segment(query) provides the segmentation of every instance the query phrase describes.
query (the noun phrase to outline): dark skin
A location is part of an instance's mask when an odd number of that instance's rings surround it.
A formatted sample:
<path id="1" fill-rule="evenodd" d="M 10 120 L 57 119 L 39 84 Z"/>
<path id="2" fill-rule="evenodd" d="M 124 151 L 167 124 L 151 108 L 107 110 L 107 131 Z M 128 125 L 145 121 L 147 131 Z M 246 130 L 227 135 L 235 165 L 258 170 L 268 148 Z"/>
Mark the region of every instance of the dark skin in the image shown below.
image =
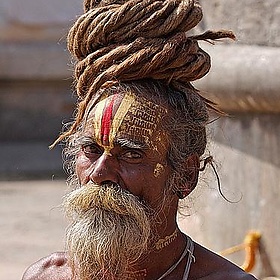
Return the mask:
<path id="1" fill-rule="evenodd" d="M 146 143 L 140 143 L 140 136 L 134 135 L 125 135 L 124 131 L 119 131 L 115 136 L 109 148 L 96 140 L 96 136 L 93 132 L 91 125 L 87 126 L 81 137 L 81 148 L 77 155 L 76 166 L 76 171 L 81 184 L 85 185 L 91 180 L 98 184 L 110 181 L 119 184 L 123 188 L 135 195 L 155 209 L 162 205 L 163 192 L 166 187 L 166 182 L 172 171 L 167 160 L 168 145 L 167 138 L 162 137 L 160 144 L 153 141 L 159 133 L 159 129 L 155 129 Z M 247 280 L 255 279 L 230 262 L 196 243 L 195 244 L 194 254 L 196 261 L 192 264 L 188 280 L 236 280 L 240 279 Z M 137 266 L 138 270 L 147 269 L 147 276 L 144 280 L 156 280 L 179 259 L 186 245 L 186 238 L 181 231 L 175 240 L 169 245 L 158 251 L 153 248 Z M 23 280 L 71 280 L 71 270 L 68 265 L 66 252 L 52 254 L 29 267 L 23 276 Z M 175 194 L 170 192 L 168 202 L 161 209 L 158 217 L 162 220 L 153 229 L 160 238 L 171 235 L 177 227 L 176 216 L 179 198 Z M 186 174 L 188 181 L 184 187 L 189 194 L 195 187 L 198 179 L 199 165 L 199 157 L 195 154 L 187 158 L 185 164 L 190 174 Z M 163 279 L 167 280 L 182 280 L 186 265 L 186 257 L 176 268 L 173 272 Z M 126 143 L 119 144 L 125 136 Z M 91 123 L 95 121 L 93 116 Z"/>
<path id="2" fill-rule="evenodd" d="M 196 261 L 191 268 L 188 280 L 252 280 L 257 279 L 252 276 L 247 274 L 234 265 L 198 244 L 195 244 L 195 251 Z M 52 253 L 51 255 L 40 260 L 28 268 L 23 277 L 22 280 L 71 280 L 71 271 L 67 263 L 67 256 L 65 252 Z M 185 267 L 185 262 L 182 262 L 174 272 L 164 279 L 169 280 L 178 280 L 182 278 Z"/>

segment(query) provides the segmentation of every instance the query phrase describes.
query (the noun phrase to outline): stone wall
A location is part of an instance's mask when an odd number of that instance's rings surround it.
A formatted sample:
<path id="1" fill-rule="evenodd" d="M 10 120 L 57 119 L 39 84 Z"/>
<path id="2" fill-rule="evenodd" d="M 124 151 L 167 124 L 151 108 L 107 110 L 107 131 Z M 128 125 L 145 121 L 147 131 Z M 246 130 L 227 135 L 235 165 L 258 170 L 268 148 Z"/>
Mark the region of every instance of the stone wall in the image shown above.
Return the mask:
<path id="1" fill-rule="evenodd" d="M 217 102 L 230 115 L 217 121 L 209 126 L 210 136 L 209 153 L 215 157 L 215 165 L 219 175 L 222 191 L 233 203 L 229 203 L 219 194 L 217 180 L 213 170 L 209 167 L 206 174 L 201 174 L 200 185 L 187 203 L 191 204 L 190 212 L 191 216 L 180 220 L 182 228 L 191 234 L 193 238 L 201 242 L 210 248 L 218 252 L 232 246 L 242 243 L 247 231 L 256 230 L 262 234 L 261 243 L 261 253 L 257 255 L 257 264 L 253 271 L 259 277 L 280 275 L 279 263 L 280 259 L 279 247 L 280 241 L 278 234 L 280 226 L 279 212 L 280 198 L 280 163 L 279 159 L 280 129 L 280 85 L 279 81 L 280 69 L 279 59 L 280 55 L 280 0 L 274 0 L 265 1 L 253 0 L 237 1 L 233 0 L 200 0 L 204 7 L 205 17 L 199 28 L 204 29 L 229 29 L 234 31 L 237 37 L 237 42 L 229 42 L 217 43 L 213 46 L 206 44 L 201 44 L 212 56 L 212 68 L 210 74 L 195 84 L 204 94 Z M 245 257 L 244 251 L 227 257 L 241 265 Z"/>
<path id="2" fill-rule="evenodd" d="M 60 132 L 63 123 L 70 120 L 75 100 L 71 92 L 72 76 L 71 60 L 66 49 L 66 37 L 69 27 L 78 14 L 81 13 L 81 2 L 72 0 L 51 0 L 47 1 L 39 0 L 0 0 L 0 132 L 0 153 L 2 159 L 0 163 L 0 179 L 15 177 L 20 178 L 44 176 L 50 177 L 63 175 L 59 147 L 50 152 L 48 146 Z"/>
<path id="3" fill-rule="evenodd" d="M 240 1 L 228 0 L 200 0 L 200 1 L 204 8 L 204 26 L 213 29 L 220 29 L 220 28 L 233 30 L 237 37 L 237 43 L 242 44 L 278 47 L 280 46 L 280 4 L 279 0 L 244 0 Z"/>
<path id="4" fill-rule="evenodd" d="M 49 41 L 58 43 L 60 40 L 64 40 L 70 22 L 74 20 L 79 13 L 80 15 L 82 7 L 80 1 L 68 0 L 70 1 L 62 0 L 57 1 L 55 0 L 50 0 L 46 1 L 42 0 L 27 0 L 23 1 L 19 0 L 8 0 L 10 1 L 0 0 L 0 38 L 1 42 L 18 42 L 16 43 L 42 41 L 44 42 Z"/>

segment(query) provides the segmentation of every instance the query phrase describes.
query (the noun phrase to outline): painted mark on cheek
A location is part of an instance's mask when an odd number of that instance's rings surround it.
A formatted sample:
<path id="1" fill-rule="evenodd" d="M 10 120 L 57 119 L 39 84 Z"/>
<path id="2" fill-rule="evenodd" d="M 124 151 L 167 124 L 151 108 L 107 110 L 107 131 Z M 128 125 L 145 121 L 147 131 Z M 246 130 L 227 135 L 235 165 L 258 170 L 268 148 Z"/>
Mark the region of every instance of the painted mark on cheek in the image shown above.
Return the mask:
<path id="1" fill-rule="evenodd" d="M 164 170 L 164 166 L 162 164 L 158 163 L 157 163 L 155 168 L 154 171 L 154 175 L 155 177 L 159 177 L 163 172 Z"/>

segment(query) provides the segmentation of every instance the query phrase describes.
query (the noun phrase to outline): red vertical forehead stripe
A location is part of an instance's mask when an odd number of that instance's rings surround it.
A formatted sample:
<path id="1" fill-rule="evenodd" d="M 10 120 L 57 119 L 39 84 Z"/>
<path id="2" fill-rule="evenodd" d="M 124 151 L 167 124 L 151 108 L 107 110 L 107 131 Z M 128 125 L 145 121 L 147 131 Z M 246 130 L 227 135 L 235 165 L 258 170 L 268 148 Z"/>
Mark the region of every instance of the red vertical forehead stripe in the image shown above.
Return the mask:
<path id="1" fill-rule="evenodd" d="M 110 103 L 106 104 L 103 110 L 101 124 L 101 141 L 102 145 L 107 146 L 109 146 L 109 138 L 111 127 L 113 116 L 113 109 L 115 101 L 115 96 L 113 96 L 113 98 L 108 102 Z"/>

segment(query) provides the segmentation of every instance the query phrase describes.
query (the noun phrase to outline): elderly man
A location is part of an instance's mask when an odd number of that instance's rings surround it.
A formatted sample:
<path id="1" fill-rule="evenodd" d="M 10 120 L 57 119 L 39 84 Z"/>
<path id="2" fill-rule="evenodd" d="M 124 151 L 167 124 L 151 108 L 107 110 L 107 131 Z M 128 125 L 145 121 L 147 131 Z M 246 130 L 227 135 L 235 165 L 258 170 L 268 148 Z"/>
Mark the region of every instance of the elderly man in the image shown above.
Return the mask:
<path id="1" fill-rule="evenodd" d="M 178 228 L 176 218 L 179 200 L 185 198 L 197 185 L 200 163 L 206 147 L 206 126 L 213 103 L 203 97 L 191 86 L 190 82 L 206 74 L 210 66 L 209 56 L 197 46 L 200 39 L 208 40 L 234 36 L 229 32 L 207 32 L 202 35 L 187 37 L 185 32 L 195 26 L 201 18 L 201 9 L 197 1 L 158 1 L 146 0 L 96 1 L 84 0 L 85 14 L 81 16 L 71 30 L 68 37 L 69 49 L 79 61 L 76 67 L 77 91 L 80 99 L 75 122 L 58 140 L 67 139 L 65 154 L 70 160 L 69 165 L 72 171 L 69 181 L 74 190 L 64 198 L 63 205 L 70 222 L 66 235 L 66 252 L 55 253 L 33 264 L 24 274 L 23 280 L 74 279 L 80 280 L 107 279 L 117 280 L 202 279 L 208 280 L 255 279 L 230 262 L 194 242 Z"/>

